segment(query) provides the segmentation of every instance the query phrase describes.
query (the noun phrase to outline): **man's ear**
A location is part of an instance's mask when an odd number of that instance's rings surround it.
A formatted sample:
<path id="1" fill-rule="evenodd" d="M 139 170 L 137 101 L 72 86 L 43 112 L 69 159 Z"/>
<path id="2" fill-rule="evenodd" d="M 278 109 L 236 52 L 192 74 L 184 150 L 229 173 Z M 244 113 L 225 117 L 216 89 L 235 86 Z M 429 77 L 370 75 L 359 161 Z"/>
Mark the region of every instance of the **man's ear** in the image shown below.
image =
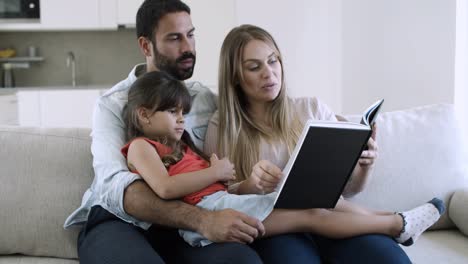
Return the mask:
<path id="1" fill-rule="evenodd" d="M 152 56 L 153 44 L 148 38 L 142 36 L 138 38 L 138 42 L 141 52 L 143 53 L 145 57 L 148 57 Z"/>
<path id="2" fill-rule="evenodd" d="M 150 123 L 149 116 L 150 118 L 150 113 L 148 109 L 144 107 L 139 107 L 137 110 L 138 119 L 141 125 L 142 124 L 148 124 Z"/>

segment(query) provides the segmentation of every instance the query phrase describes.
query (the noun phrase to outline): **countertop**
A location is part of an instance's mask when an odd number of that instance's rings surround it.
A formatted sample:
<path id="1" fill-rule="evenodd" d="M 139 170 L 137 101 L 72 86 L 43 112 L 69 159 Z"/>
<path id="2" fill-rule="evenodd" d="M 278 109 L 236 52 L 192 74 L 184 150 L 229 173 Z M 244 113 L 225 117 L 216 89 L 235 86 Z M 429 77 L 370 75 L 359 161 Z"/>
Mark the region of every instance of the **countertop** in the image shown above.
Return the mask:
<path id="1" fill-rule="evenodd" d="M 14 93 L 20 91 L 40 91 L 45 90 L 43 91 L 56 90 L 65 90 L 63 91 L 70 90 L 105 90 L 110 89 L 113 85 L 114 84 L 111 84 L 107 85 L 81 85 L 73 87 L 74 86 L 61 85 L 63 86 L 43 86 L 25 87 L 3 88 L 0 87 L 0 94 L 2 93 L 9 94 Z"/>
<path id="2" fill-rule="evenodd" d="M 92 113 L 96 100 L 106 91 L 112 87 L 112 85 L 88 85 L 84 86 L 55 86 L 33 87 L 0 88 L 0 125 L 13 125 L 26 126 L 49 127 L 91 127 Z"/>

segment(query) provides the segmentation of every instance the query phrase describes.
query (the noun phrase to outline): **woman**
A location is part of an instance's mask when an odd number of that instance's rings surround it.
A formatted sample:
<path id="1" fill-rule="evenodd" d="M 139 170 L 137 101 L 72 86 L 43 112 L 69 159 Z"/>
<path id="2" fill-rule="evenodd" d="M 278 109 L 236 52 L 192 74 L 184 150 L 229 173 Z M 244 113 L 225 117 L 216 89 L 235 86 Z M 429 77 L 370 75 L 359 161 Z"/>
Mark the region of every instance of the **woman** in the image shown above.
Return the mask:
<path id="1" fill-rule="evenodd" d="M 215 114 L 209 126 L 206 137 L 205 153 L 216 153 L 221 157 L 226 156 L 234 163 L 238 182 L 230 186 L 230 192 L 247 193 L 267 193 L 272 192 L 281 179 L 281 170 L 285 165 L 295 145 L 306 119 L 336 120 L 334 113 L 326 106 L 315 98 L 290 99 L 286 93 L 281 55 L 277 45 L 269 33 L 262 29 L 251 25 L 245 25 L 233 29 L 226 38 L 221 49 L 219 76 L 219 114 Z M 302 240 L 313 253 L 310 258 L 330 260 L 349 263 L 375 262 L 382 263 L 411 263 L 406 255 L 391 238 L 377 235 L 369 235 L 346 239 L 329 239 L 316 235 L 305 235 L 306 239 Z M 368 143 L 369 150 L 363 152 L 344 194 L 356 193 L 364 186 L 371 173 L 377 153 L 377 145 L 374 134 Z M 347 209 L 356 212 L 377 214 L 348 203 Z"/>

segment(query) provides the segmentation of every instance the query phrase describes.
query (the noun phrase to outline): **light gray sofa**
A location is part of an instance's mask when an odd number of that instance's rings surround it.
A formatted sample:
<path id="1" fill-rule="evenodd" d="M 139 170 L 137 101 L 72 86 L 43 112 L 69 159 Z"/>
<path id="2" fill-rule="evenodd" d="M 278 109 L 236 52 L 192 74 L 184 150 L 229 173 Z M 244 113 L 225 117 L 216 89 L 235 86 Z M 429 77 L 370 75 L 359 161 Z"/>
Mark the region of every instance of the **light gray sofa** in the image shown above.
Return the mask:
<path id="1" fill-rule="evenodd" d="M 92 160 L 90 152 L 89 129 L 68 129 L 0 127 L 0 264 L 11 263 L 34 264 L 51 263 L 78 263 L 76 245 L 78 230 L 62 230 L 64 219 L 79 205 L 85 189 L 89 187 L 93 179 Z M 464 149 L 459 143 L 452 105 L 434 105 L 402 111 L 382 113 L 378 121 L 378 138 L 380 149 L 380 157 L 377 162 L 374 177 L 364 192 L 353 199 L 376 209 L 399 210 L 411 208 L 435 196 L 443 198 L 448 208 L 447 213 L 436 225 L 437 230 L 426 232 L 412 247 L 404 248 L 415 263 L 468 263 L 468 176 L 466 154 L 461 153 Z"/>

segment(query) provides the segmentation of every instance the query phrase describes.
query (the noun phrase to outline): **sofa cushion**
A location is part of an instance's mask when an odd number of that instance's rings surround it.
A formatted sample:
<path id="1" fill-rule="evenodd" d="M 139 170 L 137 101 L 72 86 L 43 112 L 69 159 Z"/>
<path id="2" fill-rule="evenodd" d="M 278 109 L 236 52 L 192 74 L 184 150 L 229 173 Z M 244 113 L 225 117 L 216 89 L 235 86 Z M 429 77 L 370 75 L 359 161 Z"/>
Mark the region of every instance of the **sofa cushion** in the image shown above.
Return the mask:
<path id="1" fill-rule="evenodd" d="M 79 264 L 79 260 L 63 259 L 56 258 L 40 257 L 31 257 L 18 255 L 15 255 L 11 256 L 0 256 L 0 264 Z"/>
<path id="2" fill-rule="evenodd" d="M 90 185 L 93 178 L 92 159 L 90 151 L 89 129 L 51 129 L 8 127 L 0 127 L 0 165 L 2 172 L 0 176 L 1 187 L 0 196 L 0 221 L 1 225 L 0 244 L 0 254 L 11 254 L 18 253 L 28 255 L 73 258 L 77 258 L 77 230 L 67 231 L 62 228 L 64 221 L 69 214 L 79 206 L 83 193 Z"/>
<path id="3" fill-rule="evenodd" d="M 410 247 L 402 247 L 413 263 L 420 264 L 438 264 L 442 263 L 459 264 L 464 264 L 468 263 L 468 237 L 466 237 L 457 230 L 439 230 L 435 231 L 424 232 L 419 239 Z"/>
<path id="4" fill-rule="evenodd" d="M 464 234 L 468 237 L 468 188 L 456 191 L 452 197 L 449 208 L 448 212 L 450 218 L 460 230 Z"/>
<path id="5" fill-rule="evenodd" d="M 460 143 L 461 135 L 452 105 L 441 104 L 414 108 L 406 110 L 382 113 L 377 119 L 377 140 L 379 147 L 379 157 L 376 162 L 372 180 L 363 192 L 352 199 L 371 208 L 386 210 L 397 211 L 410 209 L 428 201 L 433 197 L 439 197 L 444 200 L 446 207 L 452 194 L 462 186 L 467 186 L 468 168 L 467 156 L 463 154 L 463 147 Z M 447 228 L 453 226 L 446 213 L 432 228 Z"/>

